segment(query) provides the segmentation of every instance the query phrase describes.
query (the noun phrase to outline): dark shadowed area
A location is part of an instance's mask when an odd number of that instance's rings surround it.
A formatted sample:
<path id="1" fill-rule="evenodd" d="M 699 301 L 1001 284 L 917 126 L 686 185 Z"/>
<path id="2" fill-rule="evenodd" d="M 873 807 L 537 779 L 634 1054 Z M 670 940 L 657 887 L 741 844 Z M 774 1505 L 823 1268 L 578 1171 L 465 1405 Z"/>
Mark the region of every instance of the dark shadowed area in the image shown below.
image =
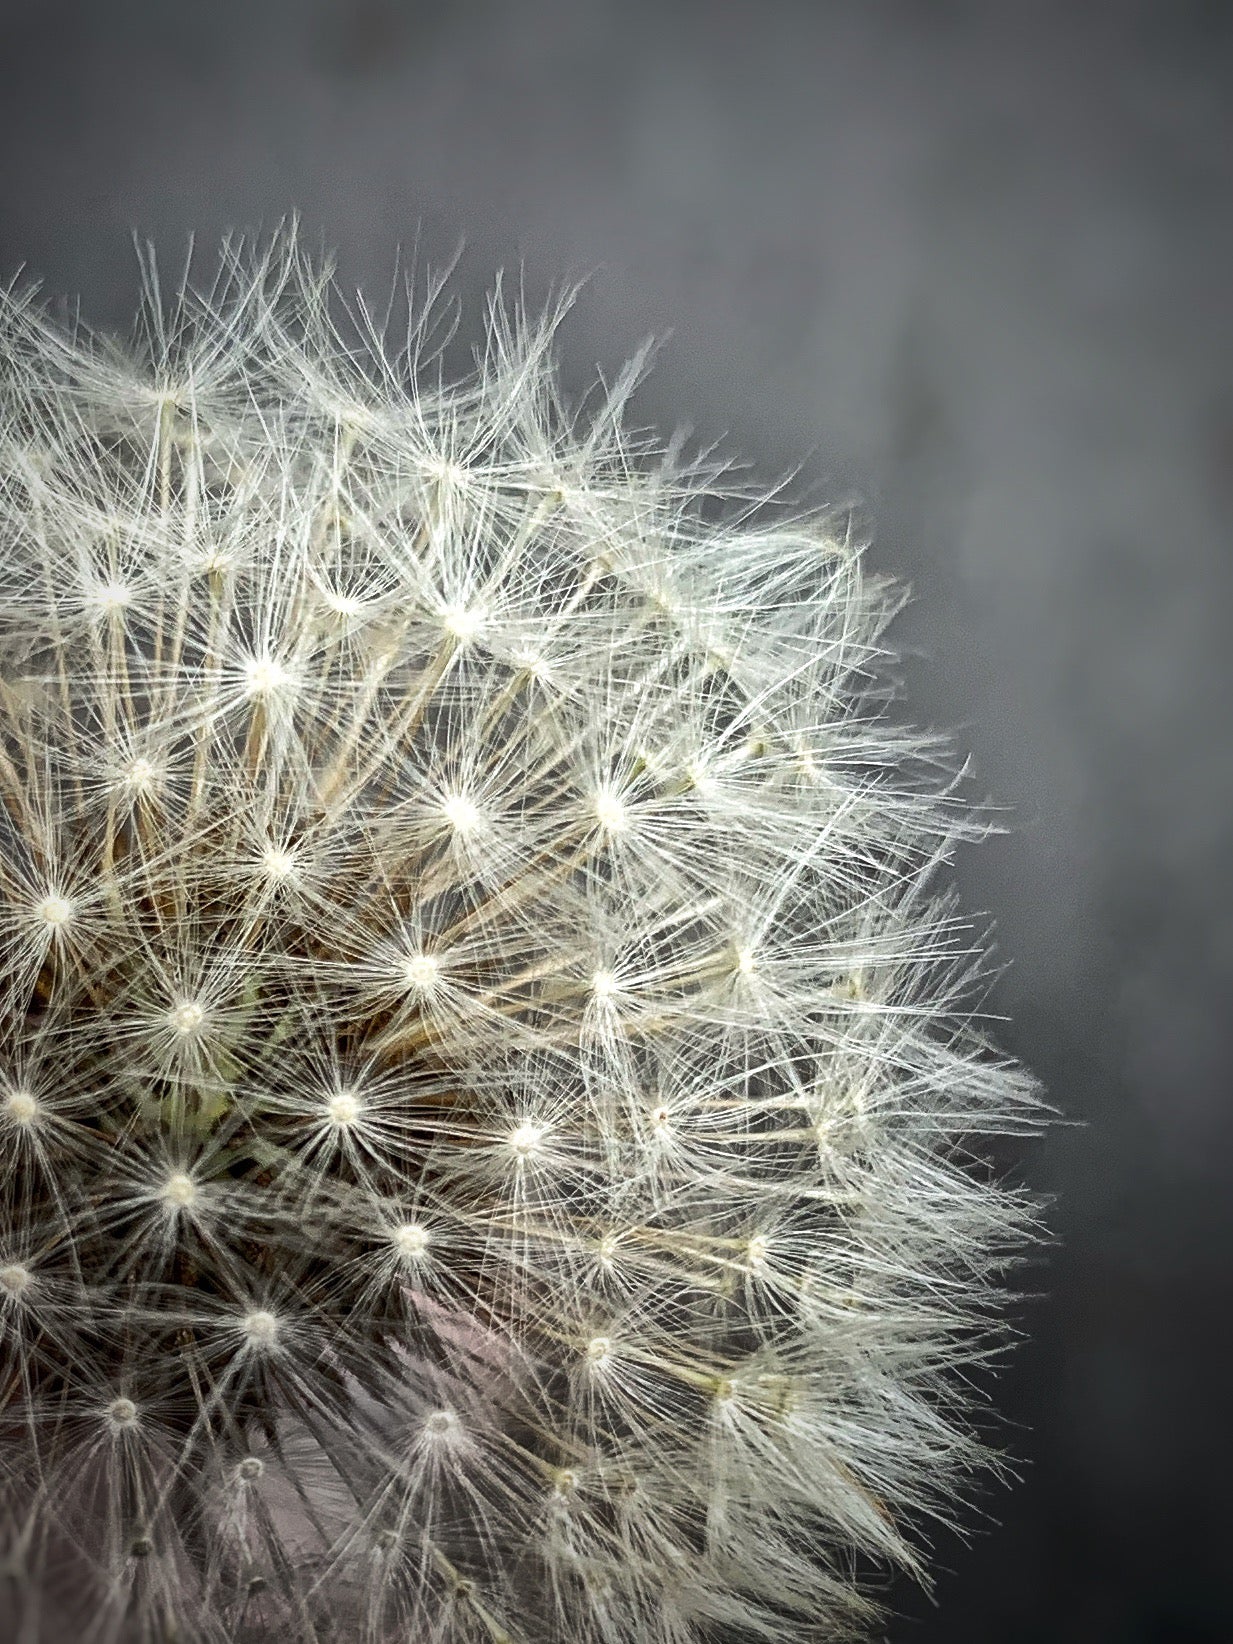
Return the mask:
<path id="1" fill-rule="evenodd" d="M 872 562 L 909 578 L 917 598 L 897 626 L 913 718 L 959 728 L 980 790 L 1007 808 L 1011 830 L 958 863 L 968 906 L 998 922 L 1004 1043 L 1036 1071 L 1073 1124 L 1026 1151 L 1016 1168 L 1048 1195 L 1059 1243 L 1027 1272 L 1026 1342 L 993 1387 L 1024 1475 L 1013 1493 L 990 1488 L 969 1544 L 939 1533 L 937 1605 L 897 1588 L 892 1641 L 1144 1643 L 1233 1637 L 1226 1462 L 1233 1439 L 1225 1333 L 1230 1313 L 1233 921 L 1230 615 L 1233 611 L 1233 12 L 1217 4 L 786 3 L 782 0 L 454 0 L 213 0 L 208 4 L 7 2 L 0 11 L 0 274 L 24 268 L 103 326 L 127 322 L 138 285 L 129 232 L 151 236 L 171 270 L 194 232 L 206 253 L 226 229 L 268 227 L 298 208 L 310 239 L 337 248 L 344 282 L 387 293 L 400 244 L 439 264 L 464 240 L 462 341 L 477 336 L 492 268 L 523 269 L 532 304 L 565 275 L 593 272 L 561 339 L 566 381 L 577 390 L 652 333 L 673 333 L 638 404 L 643 420 L 727 441 L 769 480 L 800 463 L 798 494 L 861 493 L 877 526 Z"/>

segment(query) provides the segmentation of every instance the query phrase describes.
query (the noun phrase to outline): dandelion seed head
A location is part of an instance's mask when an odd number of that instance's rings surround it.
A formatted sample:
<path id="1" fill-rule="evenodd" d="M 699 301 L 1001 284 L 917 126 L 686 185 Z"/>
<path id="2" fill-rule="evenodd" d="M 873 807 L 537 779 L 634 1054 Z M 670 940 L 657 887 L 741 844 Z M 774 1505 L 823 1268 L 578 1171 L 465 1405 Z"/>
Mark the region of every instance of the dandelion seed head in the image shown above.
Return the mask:
<path id="1" fill-rule="evenodd" d="M 693 760 L 688 763 L 685 769 L 686 778 L 693 789 L 704 797 L 710 797 L 718 791 L 718 784 L 713 774 L 704 763 L 698 760 Z"/>
<path id="2" fill-rule="evenodd" d="M 344 619 L 354 619 L 359 617 L 365 612 L 365 603 L 357 596 L 330 589 L 322 593 L 323 602 L 332 613 Z"/>
<path id="3" fill-rule="evenodd" d="M 1032 1232 L 1029 1206 L 977 1164 L 979 1134 L 1031 1131 L 1036 1088 L 984 1040 L 967 1005 L 973 959 L 930 875 L 985 824 L 963 813 L 936 742 L 890 721 L 879 675 L 896 591 L 865 571 L 850 525 L 736 491 L 716 461 L 626 430 L 632 368 L 593 413 L 566 405 L 551 360 L 552 326 L 494 302 L 473 376 L 449 381 L 428 311 L 395 351 L 363 299 L 345 310 L 287 231 L 263 247 L 228 246 L 218 280 L 186 279 L 163 308 L 152 268 L 132 354 L 58 327 L 28 295 L 0 289 L 0 360 L 8 457 L 0 466 L 0 653 L 12 662 L 0 700 L 3 847 L 0 1240 L 3 1508 L 24 1549 L 14 1636 L 39 1637 L 41 1602 L 68 1594 L 72 1631 L 107 1644 L 167 1634 L 507 1644 L 707 1644 L 722 1636 L 852 1644 L 870 1617 L 856 1571 L 922 1565 L 911 1539 L 931 1512 L 951 1521 L 985 1454 L 964 1417 L 972 1366 L 988 1360 L 1007 1259 Z"/>
<path id="4" fill-rule="evenodd" d="M 99 586 L 93 594 L 93 602 L 100 612 L 106 615 L 113 615 L 125 610 L 132 604 L 133 596 L 131 588 L 119 581 L 111 581 Z"/>
<path id="5" fill-rule="evenodd" d="M 444 489 L 454 488 L 461 489 L 467 484 L 470 476 L 466 466 L 454 460 L 440 456 L 434 456 L 423 459 L 422 470 L 426 476 Z"/>
<path id="6" fill-rule="evenodd" d="M 548 662 L 541 652 L 531 645 L 521 645 L 512 652 L 512 660 L 516 667 L 535 680 L 542 682 L 550 679 L 552 671 Z"/>
<path id="7" fill-rule="evenodd" d="M 263 849 L 260 861 L 263 875 L 272 882 L 282 882 L 296 877 L 299 863 L 298 854 L 293 850 L 289 850 L 270 843 Z"/>
<path id="8" fill-rule="evenodd" d="M 199 561 L 199 567 L 202 573 L 213 577 L 224 578 L 233 568 L 235 563 L 233 554 L 216 547 L 205 553 Z"/>

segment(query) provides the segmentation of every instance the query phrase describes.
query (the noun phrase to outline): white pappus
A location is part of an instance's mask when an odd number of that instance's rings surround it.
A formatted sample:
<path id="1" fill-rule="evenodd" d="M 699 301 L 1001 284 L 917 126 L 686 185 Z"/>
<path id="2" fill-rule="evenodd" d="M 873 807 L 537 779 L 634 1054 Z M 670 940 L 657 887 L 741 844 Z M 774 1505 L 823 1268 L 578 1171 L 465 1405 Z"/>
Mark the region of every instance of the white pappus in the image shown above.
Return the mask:
<path id="1" fill-rule="evenodd" d="M 939 877 L 955 842 L 987 828 L 958 798 L 945 744 L 890 723 L 877 673 L 898 590 L 868 573 L 845 515 L 794 515 L 629 432 L 623 415 L 640 363 L 584 413 L 563 404 L 550 353 L 558 311 L 535 323 L 495 301 L 475 374 L 455 383 L 438 370 L 428 306 L 396 349 L 361 304 L 343 331 L 330 281 L 283 232 L 264 247 L 228 247 L 217 282 L 163 304 L 149 263 L 142 325 L 128 350 L 51 320 L 27 292 L 0 301 L 0 1623 L 22 1644 L 346 1638 L 376 1644 L 689 1644 L 858 1637 L 873 1615 L 868 1576 L 918 1562 L 919 1532 L 991 1458 L 971 1426 L 969 1372 L 1002 1346 L 1003 1272 L 1034 1226 L 1031 1201 L 981 1164 L 980 1135 L 1031 1130 L 1040 1114 L 1033 1080 L 991 1045 L 977 1010 L 983 962 Z"/>

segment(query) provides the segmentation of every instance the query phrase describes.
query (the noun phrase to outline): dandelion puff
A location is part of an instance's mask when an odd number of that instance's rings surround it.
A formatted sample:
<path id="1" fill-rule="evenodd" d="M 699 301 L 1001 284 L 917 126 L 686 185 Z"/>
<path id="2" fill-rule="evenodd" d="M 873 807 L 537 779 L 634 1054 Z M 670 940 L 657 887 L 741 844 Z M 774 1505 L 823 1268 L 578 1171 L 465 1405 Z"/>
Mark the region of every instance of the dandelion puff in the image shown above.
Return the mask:
<path id="1" fill-rule="evenodd" d="M 902 596 L 866 570 L 851 519 L 800 516 L 629 430 L 624 413 L 645 356 L 581 409 L 564 403 L 550 353 L 565 301 L 538 322 L 494 299 L 474 376 L 447 382 L 436 353 L 451 323 L 436 283 L 399 341 L 359 298 L 349 307 L 286 230 L 262 247 L 227 244 L 215 280 L 164 294 L 149 256 L 140 325 L 126 348 L 52 322 L 26 293 L 0 295 L 0 995 L 0 1560 L 0 1632 L 31 1643 L 353 1638 L 360 1644 L 679 1644 L 860 1637 L 877 1623 L 868 1587 L 896 1565 L 922 1579 L 929 1521 L 957 1519 L 974 1471 L 997 1464 L 978 1438 L 971 1384 L 1002 1344 L 1008 1268 L 1035 1228 L 1032 1203 L 981 1164 L 981 1136 L 1031 1133 L 1041 1112 L 1034 1080 L 996 1051 L 979 1015 L 985 960 L 940 882 L 956 842 L 981 836 L 944 744 L 886 720 L 882 635 Z"/>

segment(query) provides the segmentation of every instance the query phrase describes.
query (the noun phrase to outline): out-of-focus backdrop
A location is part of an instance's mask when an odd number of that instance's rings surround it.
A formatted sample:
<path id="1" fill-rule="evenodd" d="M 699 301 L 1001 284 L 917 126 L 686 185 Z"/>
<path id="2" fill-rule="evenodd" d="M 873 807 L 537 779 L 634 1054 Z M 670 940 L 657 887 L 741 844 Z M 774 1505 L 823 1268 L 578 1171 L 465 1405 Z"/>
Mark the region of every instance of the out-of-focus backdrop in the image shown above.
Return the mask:
<path id="1" fill-rule="evenodd" d="M 640 420 L 722 436 L 770 480 L 799 462 L 798 494 L 862 494 L 877 525 L 871 561 L 912 581 L 917 600 L 897 626 L 913 717 L 959 728 L 983 792 L 1007 807 L 1011 833 L 960 858 L 967 905 L 995 916 L 1007 970 L 994 995 L 1007 1046 L 1035 1068 L 1074 1125 L 1021 1152 L 1020 1175 L 1058 1200 L 1050 1216 L 1059 1241 L 1024 1276 L 1041 1297 L 1018 1310 L 1029 1337 L 995 1385 L 1024 1482 L 987 1494 L 968 1543 L 939 1532 L 937 1607 L 900 1588 L 891 1640 L 983 1644 L 1225 1640 L 1233 1635 L 1228 1465 L 1233 1456 L 1230 1050 L 1233 1038 L 1233 10 L 1212 0 L 999 3 L 995 0 L 434 0 L 5 1 L 0 7 L 0 275 L 24 269 L 103 326 L 127 324 L 138 284 L 130 231 L 153 237 L 166 268 L 178 268 L 191 230 L 207 257 L 225 229 L 271 226 L 296 207 L 311 239 L 338 248 L 344 281 L 386 295 L 400 244 L 439 264 L 461 241 L 462 341 L 478 335 L 492 269 L 522 270 L 532 303 L 565 274 L 592 273 L 561 340 L 566 384 L 577 390 L 652 333 L 673 333 L 637 406 Z"/>

